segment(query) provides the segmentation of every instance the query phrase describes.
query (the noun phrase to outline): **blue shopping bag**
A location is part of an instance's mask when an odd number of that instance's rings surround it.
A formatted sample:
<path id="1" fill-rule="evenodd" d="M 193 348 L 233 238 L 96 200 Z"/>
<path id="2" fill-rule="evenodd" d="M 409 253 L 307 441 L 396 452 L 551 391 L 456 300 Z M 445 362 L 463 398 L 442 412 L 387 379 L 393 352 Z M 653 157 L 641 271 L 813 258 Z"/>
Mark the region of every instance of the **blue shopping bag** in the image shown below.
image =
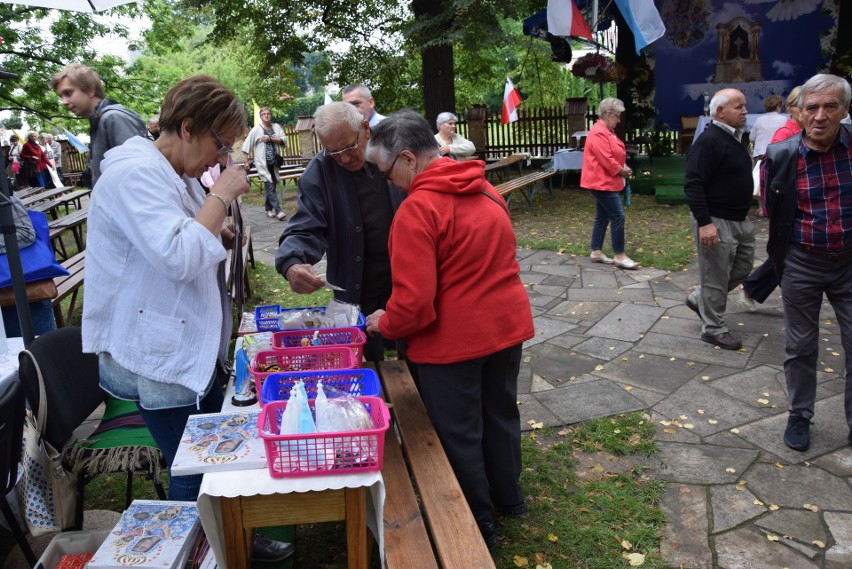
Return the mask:
<path id="1" fill-rule="evenodd" d="M 25 282 L 70 275 L 68 271 L 57 262 L 50 242 L 48 221 L 45 213 L 27 210 L 36 234 L 36 241 L 28 247 L 19 250 Z M 1 254 L 0 259 L 0 287 L 6 287 L 11 286 L 11 279 L 7 254 Z"/>

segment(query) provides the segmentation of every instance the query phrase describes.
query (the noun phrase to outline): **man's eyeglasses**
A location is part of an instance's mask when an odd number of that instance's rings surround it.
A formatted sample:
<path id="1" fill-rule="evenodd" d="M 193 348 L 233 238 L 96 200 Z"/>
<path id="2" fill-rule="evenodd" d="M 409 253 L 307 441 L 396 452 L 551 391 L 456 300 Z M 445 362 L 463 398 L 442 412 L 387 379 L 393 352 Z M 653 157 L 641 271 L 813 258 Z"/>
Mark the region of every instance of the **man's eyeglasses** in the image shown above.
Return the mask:
<path id="1" fill-rule="evenodd" d="M 324 148 L 323 151 L 323 157 L 339 157 L 345 154 L 353 151 L 358 148 L 359 141 L 360 135 L 360 131 L 351 145 L 347 147 L 340 150 L 331 152 Z"/>
<path id="2" fill-rule="evenodd" d="M 216 132 L 210 127 L 210 131 L 214 137 L 218 145 L 217 155 L 222 156 L 233 153 L 233 148 L 229 146 L 226 146 Z"/>
<path id="3" fill-rule="evenodd" d="M 390 167 L 382 173 L 385 179 L 390 180 L 391 176 L 396 163 L 401 155 L 401 153 L 396 156 L 390 165 Z"/>

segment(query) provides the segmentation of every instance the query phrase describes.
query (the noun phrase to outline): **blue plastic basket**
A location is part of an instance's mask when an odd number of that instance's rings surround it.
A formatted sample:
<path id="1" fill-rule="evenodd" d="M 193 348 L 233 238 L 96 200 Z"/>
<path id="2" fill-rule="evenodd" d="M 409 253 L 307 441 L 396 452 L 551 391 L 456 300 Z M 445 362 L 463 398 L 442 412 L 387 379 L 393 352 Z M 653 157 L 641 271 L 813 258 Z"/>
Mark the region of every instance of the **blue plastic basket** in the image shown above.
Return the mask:
<path id="1" fill-rule="evenodd" d="M 325 315 L 326 306 L 283 308 L 279 305 L 264 305 L 255 308 L 255 316 L 256 326 L 258 331 L 280 331 L 279 322 L 280 317 L 288 312 L 292 312 L 302 310 L 316 310 Z M 359 312 L 359 316 L 356 326 L 364 332 L 366 323 L 364 314 Z"/>
<path id="2" fill-rule="evenodd" d="M 288 372 L 272 373 L 265 378 L 259 396 L 259 400 L 262 406 L 271 401 L 285 401 L 289 399 L 290 389 L 301 379 L 304 383 L 309 400 L 316 398 L 317 384 L 321 381 L 325 389 L 330 387 L 354 396 L 380 396 L 380 384 L 378 376 L 374 370 L 366 368 L 358 369 L 297 372 Z"/>

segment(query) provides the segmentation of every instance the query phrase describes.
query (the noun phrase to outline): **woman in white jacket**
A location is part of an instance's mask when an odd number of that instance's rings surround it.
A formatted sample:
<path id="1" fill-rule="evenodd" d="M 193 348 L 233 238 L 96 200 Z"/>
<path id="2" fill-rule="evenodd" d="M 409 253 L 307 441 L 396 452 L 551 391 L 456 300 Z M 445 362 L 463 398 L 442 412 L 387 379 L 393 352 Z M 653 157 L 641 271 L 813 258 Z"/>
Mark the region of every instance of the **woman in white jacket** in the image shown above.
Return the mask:
<path id="1" fill-rule="evenodd" d="M 250 155 L 253 155 L 254 162 L 258 175 L 264 183 L 265 195 L 265 209 L 268 217 L 275 217 L 279 220 L 283 220 L 287 217 L 281 210 L 277 194 L 278 170 L 276 163 L 276 158 L 279 147 L 284 148 L 287 141 L 282 128 L 279 124 L 271 122 L 271 110 L 267 107 L 262 107 L 259 112 L 261 123 L 251 130 L 243 143 L 244 165 L 248 170 Z"/>

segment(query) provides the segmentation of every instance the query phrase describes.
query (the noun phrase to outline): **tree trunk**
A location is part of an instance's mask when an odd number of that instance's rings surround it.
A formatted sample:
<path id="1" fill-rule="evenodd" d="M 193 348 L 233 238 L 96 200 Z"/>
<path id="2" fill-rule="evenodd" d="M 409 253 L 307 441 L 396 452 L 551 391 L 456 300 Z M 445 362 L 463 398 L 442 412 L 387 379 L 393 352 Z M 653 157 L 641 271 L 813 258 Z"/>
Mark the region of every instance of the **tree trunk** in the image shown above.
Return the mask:
<path id="1" fill-rule="evenodd" d="M 452 45 L 448 43 L 425 48 L 421 51 L 422 67 L 422 81 L 424 101 L 424 110 L 427 121 L 434 127 L 435 120 L 440 112 L 448 111 L 455 112 L 454 67 Z M 448 8 L 446 0 L 412 0 L 412 10 L 416 20 L 426 20 L 434 18 L 438 21 Z M 430 42 L 441 38 L 443 26 L 439 25 L 429 25 L 420 39 L 423 43 Z"/>

